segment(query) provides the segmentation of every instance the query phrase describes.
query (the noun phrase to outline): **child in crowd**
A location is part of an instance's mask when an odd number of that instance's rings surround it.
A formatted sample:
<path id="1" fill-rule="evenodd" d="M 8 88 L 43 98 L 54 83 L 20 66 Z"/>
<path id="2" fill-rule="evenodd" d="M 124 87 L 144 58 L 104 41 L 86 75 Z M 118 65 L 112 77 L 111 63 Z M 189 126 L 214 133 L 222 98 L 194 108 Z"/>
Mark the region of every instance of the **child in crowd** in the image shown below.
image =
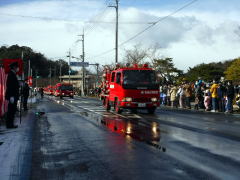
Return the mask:
<path id="1" fill-rule="evenodd" d="M 208 89 L 207 91 L 206 89 L 204 97 L 204 101 L 205 111 L 210 111 L 211 109 L 211 105 L 210 107 L 211 101 L 211 97 Z"/>
<path id="2" fill-rule="evenodd" d="M 194 109 L 197 110 L 199 109 L 199 99 L 196 95 L 195 98 L 195 102 Z"/>

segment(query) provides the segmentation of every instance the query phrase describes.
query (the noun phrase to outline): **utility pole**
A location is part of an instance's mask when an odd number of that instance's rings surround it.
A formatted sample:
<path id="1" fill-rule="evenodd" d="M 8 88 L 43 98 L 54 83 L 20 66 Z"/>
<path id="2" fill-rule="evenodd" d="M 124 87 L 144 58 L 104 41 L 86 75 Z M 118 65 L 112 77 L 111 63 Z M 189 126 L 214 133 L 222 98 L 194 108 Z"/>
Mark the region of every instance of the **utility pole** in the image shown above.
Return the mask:
<path id="1" fill-rule="evenodd" d="M 29 77 L 30 76 L 31 76 L 30 72 L 31 74 L 31 69 L 30 60 L 28 60 L 28 66 L 29 64 L 28 71 L 28 79 Z"/>
<path id="2" fill-rule="evenodd" d="M 62 71 L 62 62 L 60 62 L 60 72 L 59 70 L 60 74 L 60 82 L 63 82 L 61 81 Z"/>
<path id="3" fill-rule="evenodd" d="M 52 77 L 51 70 L 51 64 L 50 66 L 50 87 L 52 84 L 52 80 L 51 75 Z"/>
<path id="4" fill-rule="evenodd" d="M 53 78 L 53 84 L 57 83 L 56 82 L 56 66 L 55 64 L 53 71 L 54 71 Z"/>
<path id="5" fill-rule="evenodd" d="M 37 81 L 38 75 L 38 71 L 36 69 L 36 87 L 38 87 Z"/>
<path id="6" fill-rule="evenodd" d="M 110 7 L 114 7 L 116 10 L 116 29 L 115 44 L 115 62 L 117 65 L 118 61 L 118 26 L 119 22 L 118 24 L 119 16 L 119 0 L 116 0 L 116 5 L 114 6 L 108 6 Z"/>
<path id="7" fill-rule="evenodd" d="M 99 82 L 99 64 L 98 63 L 96 64 L 97 68 L 97 86 Z"/>
<path id="8" fill-rule="evenodd" d="M 71 71 L 70 67 L 71 57 L 71 52 L 69 48 L 69 53 L 67 57 L 69 57 L 69 85 L 70 83 L 70 75 Z"/>
<path id="9" fill-rule="evenodd" d="M 85 96 L 85 69 L 83 65 L 82 70 L 82 79 L 81 94 L 83 96 Z M 79 41 L 82 41 L 82 62 L 86 61 L 85 60 L 85 56 L 84 43 L 84 37 L 85 39 L 84 35 L 84 31 L 83 29 L 83 34 L 82 35 L 78 35 L 82 37 L 83 38 Z"/>

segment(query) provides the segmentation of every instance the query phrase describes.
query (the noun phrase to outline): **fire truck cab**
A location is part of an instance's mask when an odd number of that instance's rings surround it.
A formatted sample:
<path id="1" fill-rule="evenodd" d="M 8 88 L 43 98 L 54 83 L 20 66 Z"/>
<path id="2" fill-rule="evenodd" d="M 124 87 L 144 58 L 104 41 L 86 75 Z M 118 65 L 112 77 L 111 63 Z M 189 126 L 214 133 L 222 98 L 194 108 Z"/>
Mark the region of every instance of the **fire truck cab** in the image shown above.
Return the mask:
<path id="1" fill-rule="evenodd" d="M 44 93 L 48 95 L 53 95 L 54 94 L 54 90 L 53 86 L 50 85 L 45 88 L 44 89 Z"/>
<path id="2" fill-rule="evenodd" d="M 57 83 L 55 87 L 55 90 L 54 94 L 57 98 L 58 95 L 60 98 L 64 97 L 68 97 L 73 98 L 74 95 L 73 90 L 73 86 L 72 84 L 64 83 Z"/>
<path id="3" fill-rule="evenodd" d="M 117 113 L 121 113 L 123 109 L 134 109 L 132 110 L 141 109 L 145 109 L 151 114 L 155 112 L 156 108 L 160 105 L 159 96 L 159 87 L 156 81 L 155 71 L 147 66 L 148 65 L 143 65 L 143 67 L 139 67 L 136 65 L 132 67 L 117 68 L 111 71 L 108 69 L 106 69 L 104 74 L 105 80 L 103 83 L 103 87 L 102 96 L 103 103 L 106 109 L 109 110 L 113 107 Z"/>

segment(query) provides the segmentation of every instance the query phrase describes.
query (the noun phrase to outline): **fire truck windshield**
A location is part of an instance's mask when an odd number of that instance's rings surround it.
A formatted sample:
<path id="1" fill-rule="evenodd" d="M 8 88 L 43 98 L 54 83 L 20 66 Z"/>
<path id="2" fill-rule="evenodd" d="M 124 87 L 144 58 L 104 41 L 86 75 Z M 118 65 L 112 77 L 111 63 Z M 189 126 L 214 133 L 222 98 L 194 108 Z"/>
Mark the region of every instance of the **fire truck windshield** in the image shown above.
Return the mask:
<path id="1" fill-rule="evenodd" d="M 156 76 L 154 71 L 152 70 L 125 70 L 123 73 L 123 87 L 126 89 L 158 89 L 158 86 L 156 82 Z"/>
<path id="2" fill-rule="evenodd" d="M 60 86 L 59 89 L 61 90 L 65 90 L 72 91 L 73 90 L 73 86 L 68 86 L 62 85 L 64 86 Z"/>

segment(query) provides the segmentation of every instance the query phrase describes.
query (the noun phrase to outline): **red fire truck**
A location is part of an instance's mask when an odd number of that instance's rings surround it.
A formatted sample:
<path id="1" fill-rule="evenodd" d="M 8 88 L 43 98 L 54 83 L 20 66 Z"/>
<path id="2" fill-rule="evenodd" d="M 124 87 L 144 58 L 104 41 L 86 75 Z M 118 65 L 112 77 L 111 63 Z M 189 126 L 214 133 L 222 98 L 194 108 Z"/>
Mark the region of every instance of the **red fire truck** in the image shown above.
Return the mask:
<path id="1" fill-rule="evenodd" d="M 159 89 L 158 83 L 156 81 L 156 75 L 154 69 L 150 68 L 146 64 L 141 67 L 135 65 L 132 67 L 116 67 L 115 70 L 110 70 L 110 68 L 105 68 L 103 76 L 102 88 L 101 99 L 103 100 L 103 104 L 108 111 L 113 107 L 117 113 L 121 113 L 123 109 L 131 109 L 135 110 L 140 109 L 146 109 L 152 115 L 160 104 Z"/>
<path id="2" fill-rule="evenodd" d="M 74 94 L 73 90 L 73 86 L 72 84 L 64 83 L 57 83 L 55 87 L 54 95 L 57 97 L 58 95 L 60 98 L 64 97 L 68 97 L 73 98 Z"/>
<path id="3" fill-rule="evenodd" d="M 54 95 L 54 86 L 49 85 L 49 87 L 48 85 L 45 89 L 44 87 L 44 93 L 48 95 Z"/>

